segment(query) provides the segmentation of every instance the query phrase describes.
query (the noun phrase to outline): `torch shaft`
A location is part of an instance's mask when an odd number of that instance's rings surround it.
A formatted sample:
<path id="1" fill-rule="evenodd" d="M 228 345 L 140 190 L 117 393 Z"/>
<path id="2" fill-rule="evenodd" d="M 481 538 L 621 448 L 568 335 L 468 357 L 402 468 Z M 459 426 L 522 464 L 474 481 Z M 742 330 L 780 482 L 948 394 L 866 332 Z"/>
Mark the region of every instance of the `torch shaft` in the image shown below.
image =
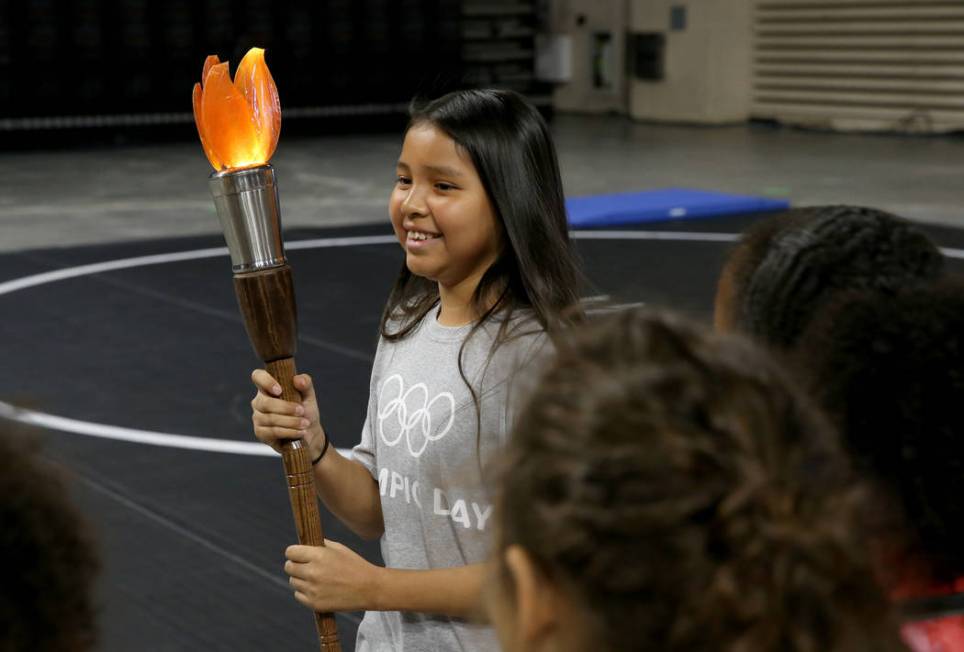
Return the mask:
<path id="1" fill-rule="evenodd" d="M 307 446 L 300 440 L 285 443 L 282 447 L 282 456 L 288 488 L 291 507 L 300 545 L 324 546 L 324 536 L 317 501 L 310 457 Z M 278 382 L 282 389 L 282 398 L 287 401 L 300 402 L 301 398 L 293 383 L 293 377 L 297 374 L 294 359 L 290 357 L 266 363 L 266 369 Z M 341 648 L 334 616 L 330 613 L 319 613 L 315 612 L 315 622 L 322 652 L 341 652 Z"/>
<path id="2" fill-rule="evenodd" d="M 300 402 L 301 398 L 292 381 L 297 372 L 294 358 L 297 342 L 297 320 L 293 281 L 290 266 L 284 264 L 272 268 L 235 274 L 234 283 L 239 305 L 249 337 L 256 352 L 265 363 L 267 371 L 274 377 L 282 388 L 282 399 L 292 402 Z M 282 445 L 282 455 L 289 496 L 299 542 L 303 545 L 324 546 L 324 540 L 309 453 L 305 443 L 299 440 Z M 322 652 L 341 652 L 341 647 L 333 614 L 315 613 L 315 621 Z"/>

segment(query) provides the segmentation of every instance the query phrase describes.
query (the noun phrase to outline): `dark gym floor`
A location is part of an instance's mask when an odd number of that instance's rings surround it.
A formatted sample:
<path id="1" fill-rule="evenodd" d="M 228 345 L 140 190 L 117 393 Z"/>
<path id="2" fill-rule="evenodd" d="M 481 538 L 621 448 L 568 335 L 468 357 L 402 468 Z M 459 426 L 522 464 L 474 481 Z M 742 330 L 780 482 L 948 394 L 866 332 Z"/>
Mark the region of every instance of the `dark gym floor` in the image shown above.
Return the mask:
<path id="1" fill-rule="evenodd" d="M 173 447 L 173 435 L 251 443 L 249 373 L 258 363 L 248 344 L 236 306 L 227 256 L 219 255 L 88 273 L 19 288 L 10 282 L 45 272 L 122 259 L 224 246 L 220 235 L 70 248 L 39 249 L 0 255 L 0 334 L 6 362 L 0 381 L 0 401 L 47 415 L 85 422 L 92 432 L 121 428 L 169 434 L 163 446 L 43 429 L 45 455 L 67 471 L 73 496 L 95 528 L 105 566 L 98 588 L 105 652 L 197 650 L 316 650 L 311 615 L 293 600 L 282 570 L 284 546 L 296 542 L 278 458 Z M 393 244 L 298 248 L 293 243 L 309 239 L 387 234 L 386 225 L 288 231 L 289 258 L 295 273 L 301 335 L 297 364 L 314 375 L 324 420 L 336 446 L 349 448 L 357 441 L 366 404 L 370 369 L 381 307 L 403 257 Z M 608 296 L 612 302 L 639 302 L 677 308 L 704 319 L 709 316 L 717 273 L 727 247 L 726 238 L 702 234 L 737 233 L 759 215 L 734 218 L 653 224 L 644 231 L 691 232 L 657 240 L 636 231 L 577 241 L 593 286 L 586 294 Z M 323 511 L 327 537 L 344 542 L 372 560 L 379 560 L 377 543 L 360 541 Z M 941 246 L 957 249 L 949 267 L 964 273 L 964 231 L 943 227 L 926 228 Z M 338 616 L 344 649 L 352 650 L 359 614 Z"/>

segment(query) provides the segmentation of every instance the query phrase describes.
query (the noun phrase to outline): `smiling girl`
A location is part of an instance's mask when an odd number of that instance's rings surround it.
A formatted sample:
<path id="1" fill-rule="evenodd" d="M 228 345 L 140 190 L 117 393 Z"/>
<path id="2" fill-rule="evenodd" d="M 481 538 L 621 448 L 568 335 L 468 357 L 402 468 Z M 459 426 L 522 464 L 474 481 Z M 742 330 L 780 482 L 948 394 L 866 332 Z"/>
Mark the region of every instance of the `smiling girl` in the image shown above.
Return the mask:
<path id="1" fill-rule="evenodd" d="M 478 90 L 452 93 L 413 111 L 404 140 L 388 208 L 393 228 L 406 257 L 384 310 L 372 375 L 367 417 L 351 459 L 329 446 L 308 374 L 294 378 L 303 399 L 301 404 L 281 401 L 278 383 L 261 369 L 251 375 L 259 391 L 252 403 L 256 437 L 277 449 L 279 440 L 305 438 L 312 455 L 317 492 L 328 509 L 363 538 L 380 538 L 385 568 L 372 565 L 339 543 L 327 542 L 325 548 L 291 546 L 285 568 L 299 602 L 317 611 L 368 610 L 358 632 L 357 650 L 484 650 L 498 647 L 490 629 L 466 622 L 478 606 L 489 539 L 491 499 L 483 487 L 483 463 L 502 447 L 512 423 L 513 378 L 517 370 L 543 352 L 551 335 L 575 317 L 580 275 L 568 235 L 562 185 L 554 147 L 544 119 L 521 96 L 508 91 Z"/>

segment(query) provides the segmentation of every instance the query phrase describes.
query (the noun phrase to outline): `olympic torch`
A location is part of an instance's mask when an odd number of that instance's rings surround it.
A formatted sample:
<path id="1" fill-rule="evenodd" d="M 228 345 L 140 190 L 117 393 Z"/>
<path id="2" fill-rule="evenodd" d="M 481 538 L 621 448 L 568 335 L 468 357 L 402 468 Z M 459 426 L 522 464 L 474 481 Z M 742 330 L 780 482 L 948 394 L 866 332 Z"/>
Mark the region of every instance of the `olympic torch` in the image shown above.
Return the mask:
<path id="1" fill-rule="evenodd" d="M 291 270 L 286 260 L 281 232 L 279 196 L 273 167 L 268 163 L 276 148 L 281 126 L 280 104 L 276 87 L 264 60 L 264 49 L 252 48 L 240 62 L 232 82 L 227 62 L 221 63 L 216 56 L 209 56 L 204 63 L 201 82 L 193 88 L 194 115 L 203 148 L 215 171 L 208 181 L 231 258 L 237 298 L 253 348 L 282 388 L 282 398 L 288 401 L 301 400 L 293 384 L 297 333 L 296 307 Z M 282 456 L 298 538 L 302 545 L 322 546 L 324 540 L 308 451 L 302 440 L 283 444 Z M 340 644 L 333 614 L 314 614 L 322 652 L 341 652 Z"/>

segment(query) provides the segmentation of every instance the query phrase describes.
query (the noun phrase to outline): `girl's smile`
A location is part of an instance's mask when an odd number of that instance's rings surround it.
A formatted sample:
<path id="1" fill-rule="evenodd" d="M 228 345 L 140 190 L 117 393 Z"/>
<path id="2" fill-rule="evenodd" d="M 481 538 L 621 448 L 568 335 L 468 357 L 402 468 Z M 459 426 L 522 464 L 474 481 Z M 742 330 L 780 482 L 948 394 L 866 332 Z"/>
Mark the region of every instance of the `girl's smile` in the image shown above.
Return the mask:
<path id="1" fill-rule="evenodd" d="M 434 241 L 439 240 L 443 237 L 441 233 L 426 231 L 423 229 L 417 229 L 413 226 L 407 227 L 403 224 L 406 234 L 406 239 L 405 246 L 407 251 L 414 253 L 425 249 L 430 246 Z"/>

